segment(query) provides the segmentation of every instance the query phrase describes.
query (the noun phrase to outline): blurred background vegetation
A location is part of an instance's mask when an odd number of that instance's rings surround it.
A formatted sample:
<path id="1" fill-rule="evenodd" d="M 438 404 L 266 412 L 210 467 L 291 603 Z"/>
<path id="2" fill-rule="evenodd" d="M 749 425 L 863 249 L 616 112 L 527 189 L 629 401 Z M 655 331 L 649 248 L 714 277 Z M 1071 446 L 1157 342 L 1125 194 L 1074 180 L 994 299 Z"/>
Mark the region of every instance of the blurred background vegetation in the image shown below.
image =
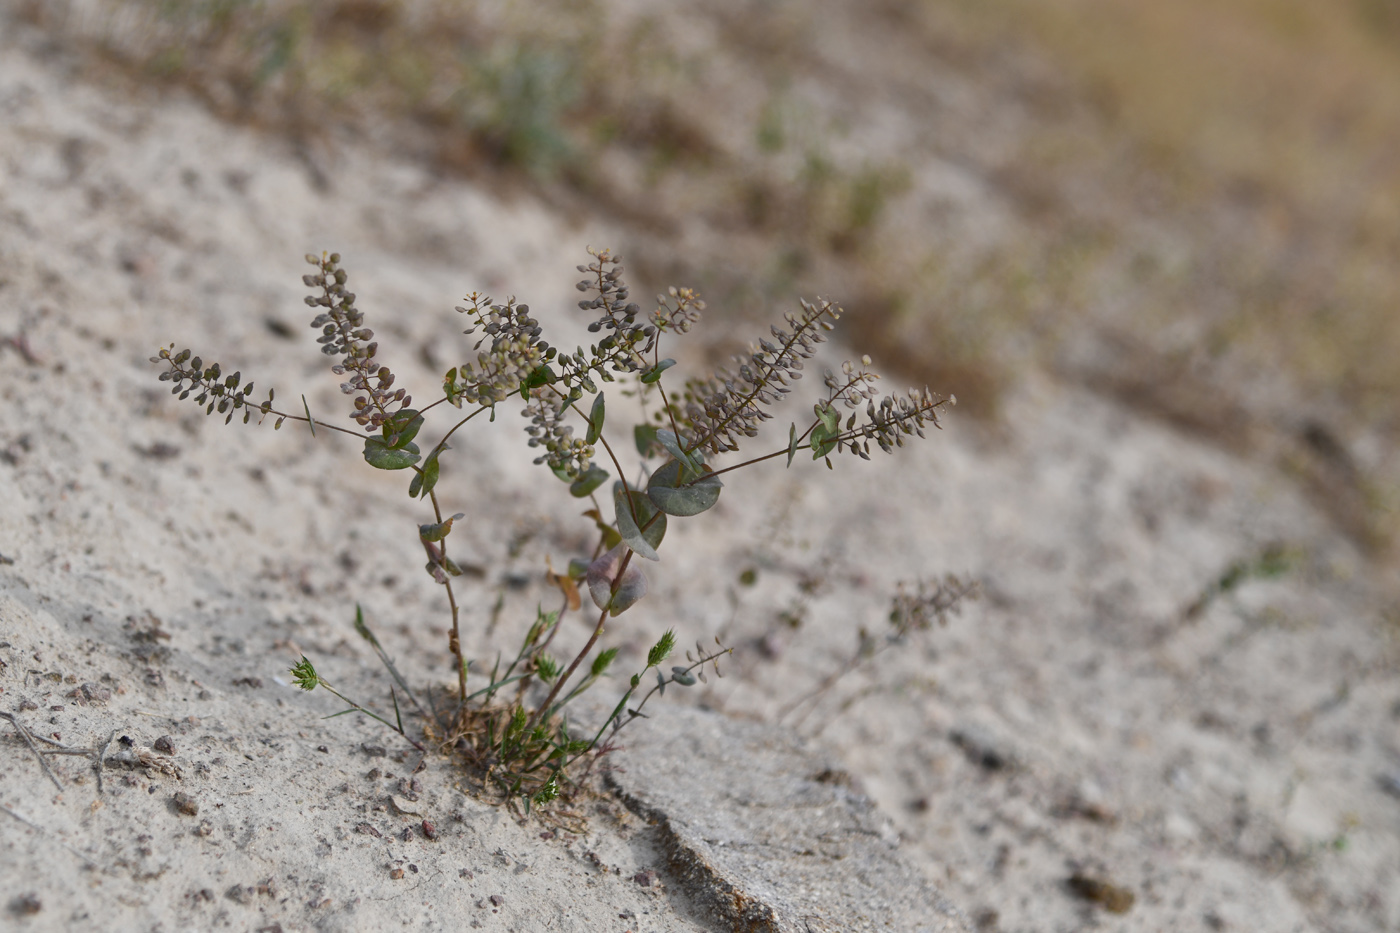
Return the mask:
<path id="1" fill-rule="evenodd" d="M 826 294 L 856 312 L 853 339 L 907 380 L 958 394 L 959 409 L 992 426 L 1025 372 L 1044 372 L 1112 394 L 1149 415 L 1287 468 L 1362 547 L 1393 561 L 1400 512 L 1400 0 L 902 0 L 730 0 L 683 6 L 645 0 L 0 0 L 103 79 L 192 92 L 223 117 L 276 132 L 329 157 L 346 136 L 506 190 L 531 190 L 578 216 L 605 216 L 634 235 L 620 246 L 647 285 L 694 284 L 724 313 L 764 316 L 798 292 Z"/>

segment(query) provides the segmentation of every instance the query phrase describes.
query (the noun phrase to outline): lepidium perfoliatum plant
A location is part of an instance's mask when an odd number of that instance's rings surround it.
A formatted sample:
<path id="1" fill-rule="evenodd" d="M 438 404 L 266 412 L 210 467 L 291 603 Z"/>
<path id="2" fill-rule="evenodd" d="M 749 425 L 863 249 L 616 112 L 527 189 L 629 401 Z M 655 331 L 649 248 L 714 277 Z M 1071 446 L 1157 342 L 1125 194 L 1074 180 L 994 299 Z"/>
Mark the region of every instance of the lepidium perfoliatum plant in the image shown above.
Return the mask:
<path id="1" fill-rule="evenodd" d="M 582 732 L 567 718 L 566 707 L 607 675 L 618 649 L 601 645 L 609 620 L 629 610 L 648 593 L 642 563 L 658 561 L 669 523 L 701 514 L 714 506 L 725 488 L 725 474 L 771 460 L 823 460 L 829 468 L 839 453 L 868 460 L 872 446 L 889 453 L 937 422 L 939 410 L 952 401 L 923 390 L 880 397 L 868 358 L 825 375 L 804 425 L 791 424 L 786 445 L 739 462 L 729 462 L 803 378 L 804 368 L 842 312 L 829 301 L 805 302 L 727 368 L 677 386 L 662 346 L 692 329 L 706 306 L 691 289 L 672 289 L 648 312 L 631 300 L 618 256 L 592 249 L 577 286 L 598 342 L 569 351 L 550 345 L 527 305 L 472 293 L 457 310 L 469 322 L 464 333 L 478 337 L 469 359 L 448 370 L 430 400 L 412 397 L 385 362 L 336 253 L 306 257 L 313 270 L 304 277 L 319 342 L 352 405 L 348 414 L 359 430 L 314 419 L 303 395 L 299 412 L 276 408 L 273 390 L 256 402 L 251 382 L 172 344 L 152 358 L 175 393 L 226 419 L 305 423 L 312 432 L 331 430 L 360 437 L 369 467 L 408 473 L 407 494 L 432 516 L 417 527 L 428 575 L 444 588 L 451 616 L 448 644 L 457 675 L 452 701 L 427 711 L 396 670 L 357 611 L 356 627 L 393 674 L 393 722 L 350 701 L 350 711 L 370 714 L 426 750 L 431 744 L 464 752 L 484 786 L 496 788 L 528 811 L 574 789 L 620 729 L 669 684 L 691 686 L 730 649 L 697 647 L 684 665 L 667 665 L 677 640 L 670 630 L 660 636 L 601 728 Z M 562 595 L 558 610 L 539 612 L 509 664 L 498 657 L 489 670 L 463 656 L 455 580 L 462 572 L 451 554 L 452 533 L 471 508 L 449 511 L 438 485 L 441 461 L 454 435 L 471 421 L 513 404 L 522 410 L 529 445 L 574 498 L 587 499 L 597 540 L 591 553 L 572 556 L 565 574 L 547 573 Z M 584 647 L 567 660 L 550 653 L 564 616 L 582 608 L 584 590 L 598 615 Z M 332 688 L 305 657 L 292 672 L 304 689 Z M 422 719 L 421 741 L 408 735 L 399 706 L 400 690 Z M 613 430 L 624 399 L 641 416 L 624 442 Z"/>

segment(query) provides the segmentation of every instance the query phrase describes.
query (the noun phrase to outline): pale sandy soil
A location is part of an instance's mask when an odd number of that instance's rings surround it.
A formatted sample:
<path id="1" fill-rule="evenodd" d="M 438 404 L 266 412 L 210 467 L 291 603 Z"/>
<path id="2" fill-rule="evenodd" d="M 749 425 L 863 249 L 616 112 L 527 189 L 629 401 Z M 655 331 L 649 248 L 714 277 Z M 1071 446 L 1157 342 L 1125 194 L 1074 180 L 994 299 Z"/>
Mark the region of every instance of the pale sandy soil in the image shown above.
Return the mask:
<path id="1" fill-rule="evenodd" d="M 289 687 L 287 668 L 304 651 L 330 679 L 379 702 L 389 681 L 349 628 L 356 601 L 416 683 L 447 680 L 440 595 L 425 574 L 400 478 L 367 470 L 349 444 L 290 428 L 217 425 L 167 395 L 146 358 L 171 339 L 331 418 L 346 406 L 305 331 L 299 283 L 307 250 L 337 249 L 401 377 L 428 386 L 467 351 L 451 308 L 471 289 L 516 294 L 572 337 L 573 268 L 588 243 L 628 249 L 629 230 L 569 222 L 523 196 L 507 201 L 342 141 L 315 155 L 214 121 L 188 100 L 134 98 L 70 81 L 63 62 L 6 37 L 0 48 L 0 335 L 23 341 L 0 351 L 0 707 L 67 745 L 99 744 L 114 731 L 142 748 L 169 734 L 179 775 L 107 769 L 102 795 L 80 759 L 55 759 L 59 792 L 12 733 L 0 773 L 0 864 L 8 929 L 496 928 L 659 931 L 721 929 L 668 866 L 654 831 L 607 792 L 591 805 L 588 835 L 542 840 L 544 827 L 463 794 L 445 762 L 422 772 L 417 813 L 395 812 L 387 796 L 414 793 L 403 743 L 351 717 L 325 721 L 335 702 Z M 944 433 L 876 463 L 757 468 L 734 478 L 715 511 L 672 530 L 649 598 L 610 631 L 630 667 L 668 625 L 687 642 L 719 635 L 737 648 L 728 678 L 688 696 L 733 718 L 771 723 L 851 654 L 861 626 L 878 633 L 896 582 L 957 572 L 981 579 L 985 597 L 958 617 L 840 681 L 810 712 L 785 718 L 880 807 L 902 862 L 986 930 L 1400 930 L 1400 710 L 1395 629 L 1368 565 L 1286 479 L 1078 389 L 1030 377 L 1009 403 L 1005 430 L 992 438 L 953 414 Z M 467 589 L 468 654 L 483 659 L 518 635 L 539 598 L 545 556 L 560 566 L 588 544 L 576 505 L 530 457 L 514 415 L 462 438 L 440 487 L 471 517 L 469 559 L 485 570 Z M 1185 610 L 1236 561 L 1252 561 L 1276 543 L 1293 557 L 1282 578 L 1248 580 L 1189 618 Z M 1132 908 L 1116 914 L 1076 895 L 1066 880 L 1081 873 L 1133 892 Z M 717 801 L 737 764 L 713 755 L 680 764 L 712 769 Z M 920 929 L 907 915 L 888 915 L 869 928 Z M 486 633 L 496 594 L 506 594 L 499 630 Z M 175 793 L 189 793 L 198 813 L 181 812 Z M 667 703 L 649 725 L 667 735 Z M 704 802 L 690 824 L 705 837 Z"/>

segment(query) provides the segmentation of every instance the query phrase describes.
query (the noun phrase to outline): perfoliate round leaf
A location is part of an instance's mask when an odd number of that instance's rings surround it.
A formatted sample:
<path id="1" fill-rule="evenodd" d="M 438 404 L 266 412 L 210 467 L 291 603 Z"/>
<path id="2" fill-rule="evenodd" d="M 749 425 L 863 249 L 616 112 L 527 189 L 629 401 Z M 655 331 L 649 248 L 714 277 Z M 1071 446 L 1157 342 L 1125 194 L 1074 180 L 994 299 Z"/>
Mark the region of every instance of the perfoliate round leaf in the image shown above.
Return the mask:
<path id="1" fill-rule="evenodd" d="M 681 464 L 674 459 L 661 466 L 652 476 L 647 487 L 647 497 L 662 512 L 677 516 L 690 516 L 704 512 L 715 505 L 723 485 L 719 478 L 710 474 L 705 475 L 690 485 L 680 485 L 682 471 Z"/>
<path id="2" fill-rule="evenodd" d="M 384 437 L 372 437 L 366 439 L 364 447 L 364 459 L 372 466 L 378 469 L 389 470 L 406 469 L 419 461 L 420 457 L 417 446 L 410 442 L 399 448 L 389 448 Z"/>
<path id="3" fill-rule="evenodd" d="M 659 512 L 643 492 L 633 490 L 630 494 L 630 509 L 628 503 L 628 495 L 621 482 L 614 484 L 614 500 L 617 530 L 623 541 L 639 555 L 647 559 L 657 561 L 659 557 L 656 548 L 664 537 L 667 519 L 664 513 Z"/>
<path id="4" fill-rule="evenodd" d="M 591 563 L 585 576 L 590 595 L 598 609 L 609 609 L 610 614 L 616 616 L 644 596 L 647 590 L 647 580 L 637 564 L 629 563 L 618 586 L 617 592 L 613 594 L 612 585 L 625 554 L 625 547 L 620 544 Z"/>
<path id="5" fill-rule="evenodd" d="M 651 451 L 657 440 L 657 429 L 654 425 L 642 424 L 634 427 L 634 441 L 640 455 L 646 457 L 651 455 Z"/>
<path id="6" fill-rule="evenodd" d="M 392 446 L 397 449 L 403 449 L 416 437 L 424 423 L 424 418 L 414 409 L 403 409 L 391 415 L 382 427 L 383 435 L 386 440 L 397 437 Z"/>
<path id="7" fill-rule="evenodd" d="M 570 486 L 570 494 L 577 498 L 584 498 L 594 491 L 606 481 L 610 474 L 595 464 L 591 464 L 589 469 L 575 480 Z"/>

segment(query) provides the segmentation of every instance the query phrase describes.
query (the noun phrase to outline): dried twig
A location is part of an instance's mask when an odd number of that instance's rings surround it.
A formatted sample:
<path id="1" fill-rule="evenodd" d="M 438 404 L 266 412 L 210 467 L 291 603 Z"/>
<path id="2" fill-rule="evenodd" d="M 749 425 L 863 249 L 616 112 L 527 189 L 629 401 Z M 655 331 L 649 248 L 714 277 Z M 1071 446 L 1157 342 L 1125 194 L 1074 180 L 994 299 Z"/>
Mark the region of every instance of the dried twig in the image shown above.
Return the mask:
<path id="1" fill-rule="evenodd" d="M 64 790 L 63 786 L 42 755 L 32 736 L 15 715 L 7 712 L 0 712 L 0 717 L 7 719 L 24 740 L 39 762 L 45 773 L 60 791 Z"/>
<path id="2" fill-rule="evenodd" d="M 29 343 L 28 335 L 22 331 L 16 334 L 0 337 L 0 347 L 8 346 L 19 354 L 28 365 L 41 365 L 43 361 L 33 350 Z"/>
<path id="3" fill-rule="evenodd" d="M 107 755 L 108 749 L 116 734 L 114 729 L 97 751 L 96 756 L 95 768 L 97 779 L 99 796 L 103 791 L 102 773 Z"/>

